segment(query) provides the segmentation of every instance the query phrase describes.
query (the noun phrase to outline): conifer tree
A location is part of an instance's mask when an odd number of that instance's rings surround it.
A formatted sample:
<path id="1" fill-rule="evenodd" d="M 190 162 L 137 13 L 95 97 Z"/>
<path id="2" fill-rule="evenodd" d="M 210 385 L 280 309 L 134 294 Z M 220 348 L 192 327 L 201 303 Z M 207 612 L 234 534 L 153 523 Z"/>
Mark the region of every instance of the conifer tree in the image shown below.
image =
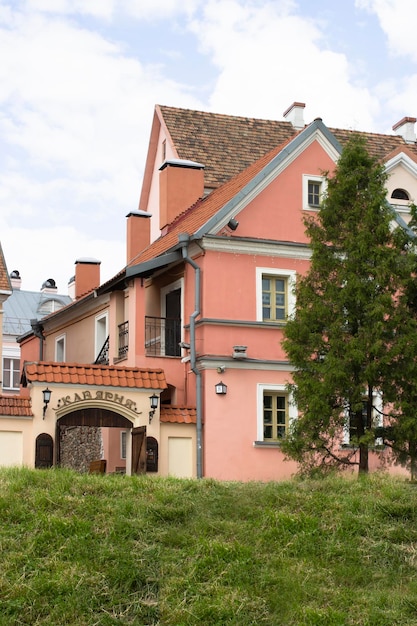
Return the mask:
<path id="1" fill-rule="evenodd" d="M 407 339 L 415 345 L 416 325 L 410 322 L 404 288 L 410 276 L 410 237 L 407 229 L 395 227 L 395 213 L 386 200 L 386 176 L 383 166 L 368 154 L 364 139 L 355 135 L 345 146 L 334 172 L 327 175 L 327 192 L 318 213 L 305 220 L 312 253 L 310 268 L 304 276 L 296 278 L 296 314 L 286 324 L 284 345 L 290 361 L 295 367 L 291 388 L 298 407 L 299 417 L 291 426 L 289 436 L 282 446 L 288 456 L 299 461 L 303 469 L 358 465 L 360 472 L 368 472 L 368 448 L 375 445 L 381 400 L 386 389 L 393 398 L 398 389 L 393 378 L 399 371 L 397 366 Z"/>

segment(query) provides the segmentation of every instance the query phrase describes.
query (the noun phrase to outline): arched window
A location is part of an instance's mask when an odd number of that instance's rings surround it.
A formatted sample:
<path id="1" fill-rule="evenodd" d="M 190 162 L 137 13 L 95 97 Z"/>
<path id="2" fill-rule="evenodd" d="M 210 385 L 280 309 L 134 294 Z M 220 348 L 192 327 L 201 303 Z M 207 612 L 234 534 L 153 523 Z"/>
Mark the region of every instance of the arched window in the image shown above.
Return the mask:
<path id="1" fill-rule="evenodd" d="M 393 199 L 410 201 L 409 195 L 404 189 L 397 188 L 392 192 L 391 197 Z"/>

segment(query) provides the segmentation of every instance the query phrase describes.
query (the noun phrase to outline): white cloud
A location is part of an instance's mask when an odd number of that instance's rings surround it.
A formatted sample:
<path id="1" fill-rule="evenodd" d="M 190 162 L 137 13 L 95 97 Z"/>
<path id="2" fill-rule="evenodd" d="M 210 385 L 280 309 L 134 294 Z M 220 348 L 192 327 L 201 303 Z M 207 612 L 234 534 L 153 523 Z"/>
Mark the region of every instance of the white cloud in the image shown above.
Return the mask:
<path id="1" fill-rule="evenodd" d="M 371 12 L 377 15 L 380 25 L 385 34 L 386 34 L 391 54 L 395 56 L 404 55 L 409 56 L 415 63 L 417 60 L 417 41 L 415 32 L 416 28 L 415 14 L 416 6 L 415 0 L 356 0 L 356 6 L 362 9 L 366 9 Z"/>
<path id="2" fill-rule="evenodd" d="M 192 29 L 198 36 L 202 47 L 219 68 L 219 74 L 210 99 L 212 109 L 230 113 L 259 116 L 280 119 L 284 110 L 295 100 L 306 102 L 306 122 L 320 115 L 328 125 L 353 126 L 371 130 L 374 115 L 378 110 L 378 104 L 365 87 L 356 84 L 354 71 L 345 55 L 327 49 L 322 39 L 322 34 L 317 24 L 295 13 L 292 2 L 239 2 L 235 0 L 209 0 L 206 5 L 203 19 L 194 19 Z"/>

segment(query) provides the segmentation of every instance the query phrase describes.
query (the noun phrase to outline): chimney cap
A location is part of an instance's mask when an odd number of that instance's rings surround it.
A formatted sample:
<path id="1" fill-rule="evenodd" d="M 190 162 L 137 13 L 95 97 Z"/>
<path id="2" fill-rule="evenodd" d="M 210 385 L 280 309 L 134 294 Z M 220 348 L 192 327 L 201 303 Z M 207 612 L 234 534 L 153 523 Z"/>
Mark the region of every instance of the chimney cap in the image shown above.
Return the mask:
<path id="1" fill-rule="evenodd" d="M 146 218 L 152 217 L 152 214 L 147 211 L 139 210 L 131 210 L 126 216 L 127 218 L 133 216 L 144 217 L 148 217 Z"/>
<path id="2" fill-rule="evenodd" d="M 168 159 L 170 160 L 165 160 L 163 164 L 158 168 L 161 170 L 165 169 L 167 166 L 180 167 L 192 169 L 203 169 L 206 167 L 202 164 L 191 160 L 177 159 Z"/>
<path id="3" fill-rule="evenodd" d="M 92 257 L 81 257 L 77 259 L 76 258 L 75 264 L 94 264 L 98 265 L 102 262 Z"/>

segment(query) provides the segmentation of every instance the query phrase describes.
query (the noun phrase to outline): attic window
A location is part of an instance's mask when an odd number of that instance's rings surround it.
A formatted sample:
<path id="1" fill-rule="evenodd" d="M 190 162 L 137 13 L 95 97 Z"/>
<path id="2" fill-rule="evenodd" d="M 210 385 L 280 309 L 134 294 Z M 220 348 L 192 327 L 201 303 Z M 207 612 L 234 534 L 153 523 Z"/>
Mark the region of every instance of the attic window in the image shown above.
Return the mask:
<path id="1" fill-rule="evenodd" d="M 393 199 L 409 201 L 410 200 L 409 195 L 405 190 L 398 188 L 392 192 L 391 197 Z"/>

